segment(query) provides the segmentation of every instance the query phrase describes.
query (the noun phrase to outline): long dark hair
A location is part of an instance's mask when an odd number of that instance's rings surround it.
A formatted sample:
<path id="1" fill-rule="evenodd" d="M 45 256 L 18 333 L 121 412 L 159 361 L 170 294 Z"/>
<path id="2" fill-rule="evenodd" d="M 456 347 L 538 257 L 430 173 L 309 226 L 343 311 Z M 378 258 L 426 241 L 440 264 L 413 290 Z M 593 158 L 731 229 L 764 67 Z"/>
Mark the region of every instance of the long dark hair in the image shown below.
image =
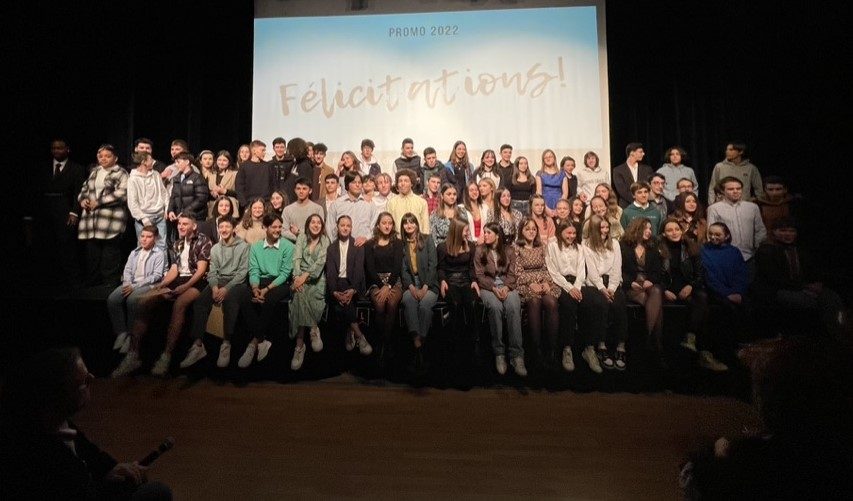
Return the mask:
<path id="1" fill-rule="evenodd" d="M 498 268 L 504 267 L 507 263 L 506 250 L 504 241 L 502 237 L 502 233 L 499 224 L 495 222 L 489 222 L 484 225 L 483 231 L 488 230 L 495 234 L 496 237 L 494 245 L 494 249 L 497 255 L 497 259 L 496 264 Z M 488 262 L 489 246 L 483 242 L 484 251 L 480 257 L 480 263 L 484 266 L 486 266 Z"/>
<path id="2" fill-rule="evenodd" d="M 319 219 L 321 224 L 320 232 L 316 238 L 318 241 L 322 238 L 324 231 L 325 223 L 324 218 L 317 214 L 311 214 L 306 220 L 304 227 L 304 233 L 309 243 L 314 239 L 314 238 L 309 229 L 311 221 L 315 218 Z"/>
<path id="3" fill-rule="evenodd" d="M 375 248 L 378 244 L 379 239 L 383 236 L 381 232 L 379 227 L 382 220 L 385 216 L 389 217 L 392 221 L 392 228 L 388 238 L 389 238 L 389 243 L 393 243 L 394 241 L 398 239 L 398 236 L 393 216 L 390 212 L 386 211 L 382 211 L 379 215 L 374 226 L 372 243 Z"/>
<path id="4" fill-rule="evenodd" d="M 568 245 L 576 249 L 578 248 L 578 234 L 576 226 L 570 223 L 566 222 L 562 222 L 557 225 L 556 232 L 556 236 L 557 240 L 558 248 L 562 250 Z M 563 239 L 562 235 L 563 231 L 568 228 L 572 228 L 576 230 L 575 239 L 571 244 L 566 244 Z"/>
<path id="5" fill-rule="evenodd" d="M 524 230 L 527 224 L 532 223 L 536 228 L 536 235 L 531 243 L 533 247 L 539 247 L 542 245 L 539 232 L 539 226 L 533 218 L 529 216 L 523 217 L 519 226 L 518 234 L 516 240 L 516 244 L 520 247 L 527 247 L 527 242 L 524 236 Z"/>
<path id="6" fill-rule="evenodd" d="M 677 195 L 674 201 L 675 209 L 673 213 L 673 216 L 680 219 L 684 219 L 689 215 L 695 220 L 707 218 L 705 208 L 697 196 L 692 192 L 684 192 Z M 685 204 L 688 197 L 693 197 L 697 205 L 696 209 L 693 214 L 688 214 L 685 208 Z"/>
<path id="7" fill-rule="evenodd" d="M 405 233 L 404 225 L 408 223 L 414 223 L 416 227 L 415 230 L 415 234 L 414 238 L 416 242 L 416 246 L 418 251 L 422 250 L 424 247 L 425 239 L 423 235 L 420 230 L 420 225 L 417 217 L 411 212 L 404 214 L 401 220 L 401 226 L 402 238 L 407 241 L 410 237 L 407 235 Z"/>

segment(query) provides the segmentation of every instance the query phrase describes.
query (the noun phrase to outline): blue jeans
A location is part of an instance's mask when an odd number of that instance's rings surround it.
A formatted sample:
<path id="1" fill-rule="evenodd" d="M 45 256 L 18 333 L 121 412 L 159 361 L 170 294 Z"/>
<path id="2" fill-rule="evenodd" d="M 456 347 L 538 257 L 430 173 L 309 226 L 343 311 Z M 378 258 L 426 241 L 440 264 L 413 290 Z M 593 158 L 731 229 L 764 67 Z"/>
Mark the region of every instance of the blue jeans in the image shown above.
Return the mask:
<path id="1" fill-rule="evenodd" d="M 123 297 L 121 284 L 107 297 L 107 305 L 113 331 L 117 335 L 123 333 L 129 333 L 135 319 L 140 299 L 151 289 L 152 285 L 146 285 L 135 288 L 127 298 Z"/>
<path id="2" fill-rule="evenodd" d="M 493 351 L 496 356 L 505 354 L 505 349 L 503 341 L 503 316 L 506 316 L 508 330 L 509 358 L 524 357 L 522 342 L 521 317 L 521 301 L 517 291 L 511 291 L 503 302 L 492 291 L 480 290 L 481 298 L 488 312 Z"/>
<path id="3" fill-rule="evenodd" d="M 408 333 L 416 332 L 422 338 L 426 338 L 429 332 L 431 326 L 433 315 L 432 309 L 438 298 L 436 293 L 430 290 L 427 291 L 425 296 L 420 301 L 416 300 L 408 289 L 402 294 L 402 301 L 404 309 L 404 316 L 406 321 Z"/>
<path id="4" fill-rule="evenodd" d="M 165 217 L 161 217 L 157 218 L 149 218 L 153 225 L 157 227 L 159 234 L 155 244 L 165 252 L 166 250 L 166 232 L 167 230 Z M 137 239 L 137 244 L 142 231 L 143 225 L 140 221 L 135 221 L 135 227 Z"/>

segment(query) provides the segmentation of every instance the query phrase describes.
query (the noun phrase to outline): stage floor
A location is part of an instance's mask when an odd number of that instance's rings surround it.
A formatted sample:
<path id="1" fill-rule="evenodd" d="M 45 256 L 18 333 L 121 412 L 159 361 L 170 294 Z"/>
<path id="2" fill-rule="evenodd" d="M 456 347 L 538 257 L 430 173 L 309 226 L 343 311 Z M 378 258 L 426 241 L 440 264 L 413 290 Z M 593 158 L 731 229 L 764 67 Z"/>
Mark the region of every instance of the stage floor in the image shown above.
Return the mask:
<path id="1" fill-rule="evenodd" d="M 93 441 L 120 460 L 140 459 L 170 434 L 177 445 L 154 464 L 149 477 L 170 484 L 178 499 L 387 498 L 464 498 L 675 499 L 678 495 L 677 472 L 688 451 L 721 435 L 733 435 L 756 421 L 748 405 L 735 399 L 664 394 L 618 394 L 530 391 L 507 387 L 465 391 L 426 389 L 361 381 L 347 374 L 335 378 L 295 384 L 254 383 L 242 388 L 206 379 L 169 378 L 98 379 L 93 386 L 94 400 L 75 420 Z"/>

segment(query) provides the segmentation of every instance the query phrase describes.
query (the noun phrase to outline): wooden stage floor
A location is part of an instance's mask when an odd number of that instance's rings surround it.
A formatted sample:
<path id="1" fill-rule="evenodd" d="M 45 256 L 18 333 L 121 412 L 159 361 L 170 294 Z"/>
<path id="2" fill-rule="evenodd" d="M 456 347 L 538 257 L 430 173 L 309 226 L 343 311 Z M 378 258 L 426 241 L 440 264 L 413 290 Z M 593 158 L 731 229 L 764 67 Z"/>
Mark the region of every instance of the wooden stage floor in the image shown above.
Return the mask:
<path id="1" fill-rule="evenodd" d="M 331 379 L 296 384 L 256 383 L 241 388 L 204 379 L 194 383 L 186 378 L 156 379 L 145 377 L 118 380 L 98 379 L 93 386 L 94 400 L 75 420 L 97 444 L 121 460 L 141 458 L 170 434 L 176 439 L 175 448 L 155 462 L 149 477 L 170 484 L 178 499 L 392 498 L 445 499 L 449 498 L 672 499 L 678 498 L 677 471 L 687 452 L 722 435 L 732 436 L 756 420 L 748 405 L 735 399 L 664 394 L 619 394 L 525 391 L 509 387 L 466 391 L 411 388 L 407 386 L 362 382 L 347 374 Z"/>

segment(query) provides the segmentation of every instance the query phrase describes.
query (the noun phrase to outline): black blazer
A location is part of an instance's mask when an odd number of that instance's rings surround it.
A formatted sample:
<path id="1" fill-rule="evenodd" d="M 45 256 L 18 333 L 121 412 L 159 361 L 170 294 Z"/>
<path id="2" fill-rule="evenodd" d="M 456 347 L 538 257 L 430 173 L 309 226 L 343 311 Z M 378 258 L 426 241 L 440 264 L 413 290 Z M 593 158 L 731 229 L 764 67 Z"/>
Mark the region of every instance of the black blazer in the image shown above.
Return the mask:
<path id="1" fill-rule="evenodd" d="M 631 185 L 635 182 L 627 164 L 623 163 L 614 168 L 612 172 L 612 178 L 613 186 L 618 198 L 618 203 L 623 209 L 633 202 L 633 196 L 630 190 Z M 637 182 L 648 182 L 649 177 L 653 175 L 654 171 L 650 166 L 643 164 L 638 164 L 638 177 Z"/>
<path id="2" fill-rule="evenodd" d="M 33 193 L 28 202 L 30 206 L 30 216 L 38 215 L 60 221 L 63 225 L 71 212 L 79 216 L 81 209 L 76 199 L 86 178 L 83 166 L 68 159 L 59 176 L 53 177 L 55 160 L 49 163 L 44 169 L 39 172 L 39 179 L 37 185 L 37 193 Z"/>
<path id="3" fill-rule="evenodd" d="M 347 277 L 346 279 L 339 278 L 340 266 L 340 249 L 337 238 L 330 244 L 327 250 L 327 255 L 325 268 L 327 291 L 331 296 L 331 292 L 342 292 L 350 288 L 355 289 L 358 295 L 363 295 L 366 289 L 365 283 L 364 264 L 364 247 L 356 247 L 354 238 L 350 237 L 346 263 Z"/>
<path id="4" fill-rule="evenodd" d="M 104 477 L 117 464 L 116 460 L 88 440 L 80 431 L 73 440 L 76 456 L 62 440 L 55 436 L 18 430 L 5 429 L 0 440 L 0 499 L 54 499 L 79 500 L 100 499 L 104 494 Z M 68 423 L 72 430 L 75 425 Z"/>
<path id="5" fill-rule="evenodd" d="M 630 246 L 620 242 L 622 257 L 622 266 L 623 286 L 626 290 L 631 288 L 631 283 L 636 280 L 639 270 L 634 246 Z M 663 268 L 662 259 L 658 250 L 655 246 L 651 245 L 646 247 L 644 272 L 646 279 L 656 285 L 662 283 L 662 278 Z"/>

